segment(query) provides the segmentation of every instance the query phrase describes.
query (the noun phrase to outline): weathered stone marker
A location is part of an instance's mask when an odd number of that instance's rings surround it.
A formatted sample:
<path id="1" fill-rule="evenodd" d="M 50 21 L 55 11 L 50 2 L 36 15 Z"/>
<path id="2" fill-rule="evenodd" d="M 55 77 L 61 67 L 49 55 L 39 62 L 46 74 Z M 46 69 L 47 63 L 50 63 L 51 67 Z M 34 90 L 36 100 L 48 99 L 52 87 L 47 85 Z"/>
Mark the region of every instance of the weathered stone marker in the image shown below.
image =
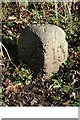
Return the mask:
<path id="1" fill-rule="evenodd" d="M 44 72 L 47 78 L 52 72 L 57 72 L 59 69 L 60 65 L 66 61 L 68 56 L 68 45 L 65 39 L 65 33 L 61 28 L 54 25 L 47 24 L 43 25 L 39 25 L 39 24 L 37 25 L 32 25 L 32 27 L 31 28 L 27 27 L 23 30 L 21 35 L 19 39 L 18 46 L 18 52 L 19 58 L 22 62 L 27 64 L 27 66 L 36 74 L 34 75 L 38 75 L 39 73 L 44 71 Z"/>

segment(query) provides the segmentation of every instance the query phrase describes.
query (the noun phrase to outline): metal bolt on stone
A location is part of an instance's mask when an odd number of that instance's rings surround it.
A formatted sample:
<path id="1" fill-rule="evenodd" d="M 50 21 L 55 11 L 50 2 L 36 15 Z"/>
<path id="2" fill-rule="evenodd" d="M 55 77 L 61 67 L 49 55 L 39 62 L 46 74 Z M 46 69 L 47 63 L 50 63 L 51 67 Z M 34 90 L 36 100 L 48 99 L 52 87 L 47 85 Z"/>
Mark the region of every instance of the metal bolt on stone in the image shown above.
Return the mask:
<path id="1" fill-rule="evenodd" d="M 44 73 L 45 77 L 48 78 L 49 78 L 49 75 L 53 72 L 57 72 L 62 63 L 63 63 L 67 60 L 68 54 L 68 44 L 66 40 L 65 39 L 65 32 L 59 27 L 55 25 L 47 24 L 41 24 L 43 25 L 38 24 L 36 25 L 32 25 L 32 27 L 28 27 L 28 26 L 23 30 L 19 38 L 18 45 L 18 52 L 19 60 L 24 63 L 33 71 L 34 75 L 38 75 L 40 73 Z"/>

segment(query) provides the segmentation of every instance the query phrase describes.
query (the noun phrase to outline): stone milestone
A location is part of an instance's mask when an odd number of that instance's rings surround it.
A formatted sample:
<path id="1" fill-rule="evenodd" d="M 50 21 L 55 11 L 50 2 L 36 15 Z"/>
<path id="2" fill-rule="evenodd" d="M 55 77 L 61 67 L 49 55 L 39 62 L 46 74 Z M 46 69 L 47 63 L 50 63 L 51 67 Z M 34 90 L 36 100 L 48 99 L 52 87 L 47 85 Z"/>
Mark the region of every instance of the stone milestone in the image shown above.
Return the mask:
<path id="1" fill-rule="evenodd" d="M 34 74 L 34 75 L 38 75 L 40 73 L 44 73 L 47 78 L 52 72 L 57 72 L 59 69 L 60 65 L 66 61 L 68 56 L 68 44 L 66 40 L 65 39 L 65 32 L 59 27 L 55 25 L 45 24 L 41 24 L 43 25 L 37 24 L 39 25 L 32 25 L 31 29 L 30 27 L 26 27 L 22 32 L 19 39 L 18 44 L 18 52 L 19 60 L 23 63 L 24 63 L 31 69 Z"/>

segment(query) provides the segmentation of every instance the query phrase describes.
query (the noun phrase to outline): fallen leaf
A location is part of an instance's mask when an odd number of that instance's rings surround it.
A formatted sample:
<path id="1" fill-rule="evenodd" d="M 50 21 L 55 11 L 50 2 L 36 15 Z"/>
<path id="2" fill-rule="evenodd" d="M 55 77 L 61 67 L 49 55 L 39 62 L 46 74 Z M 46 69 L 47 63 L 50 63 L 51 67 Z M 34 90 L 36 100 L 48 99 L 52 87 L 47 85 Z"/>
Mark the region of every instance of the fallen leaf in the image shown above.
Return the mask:
<path id="1" fill-rule="evenodd" d="M 17 18 L 13 16 L 9 16 L 8 19 L 9 20 L 16 20 Z"/>

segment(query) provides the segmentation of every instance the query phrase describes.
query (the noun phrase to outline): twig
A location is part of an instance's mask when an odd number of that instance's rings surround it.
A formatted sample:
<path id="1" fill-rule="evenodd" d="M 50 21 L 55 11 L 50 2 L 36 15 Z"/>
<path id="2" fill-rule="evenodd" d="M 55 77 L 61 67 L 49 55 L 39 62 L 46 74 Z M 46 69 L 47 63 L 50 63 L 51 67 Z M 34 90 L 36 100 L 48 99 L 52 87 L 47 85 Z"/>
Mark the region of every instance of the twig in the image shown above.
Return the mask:
<path id="1" fill-rule="evenodd" d="M 7 55 L 10 61 L 11 61 L 11 59 L 7 50 L 5 46 L 0 42 L 0 48 L 2 53 L 3 53 L 2 50 L 2 46 L 6 52 Z"/>

